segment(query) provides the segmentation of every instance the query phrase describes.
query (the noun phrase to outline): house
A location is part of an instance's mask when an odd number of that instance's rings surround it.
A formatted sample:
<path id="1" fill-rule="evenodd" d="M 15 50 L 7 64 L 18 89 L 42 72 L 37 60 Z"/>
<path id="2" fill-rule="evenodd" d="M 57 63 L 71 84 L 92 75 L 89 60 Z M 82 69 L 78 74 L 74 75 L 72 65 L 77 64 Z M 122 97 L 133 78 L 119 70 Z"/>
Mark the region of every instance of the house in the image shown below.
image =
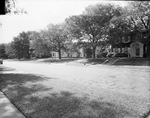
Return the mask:
<path id="1" fill-rule="evenodd" d="M 52 58 L 59 58 L 59 53 L 57 51 L 53 51 L 51 52 Z M 65 51 L 61 51 L 61 57 L 68 57 L 68 55 Z"/>
<path id="2" fill-rule="evenodd" d="M 76 51 L 70 51 L 66 52 L 62 50 L 61 51 L 61 57 L 65 57 L 63 58 L 68 57 L 75 57 L 73 58 L 80 57 L 84 57 L 84 53 L 83 48 L 79 48 L 81 49 L 78 49 L 77 53 Z M 58 58 L 59 57 L 59 53 L 55 51 L 53 51 L 51 52 L 52 58 Z"/>
<path id="3" fill-rule="evenodd" d="M 129 33 L 124 35 L 122 38 L 121 42 L 117 43 L 117 42 L 112 45 L 112 51 L 118 53 L 125 53 L 129 55 L 131 57 L 144 57 L 146 56 L 148 51 L 147 46 L 147 40 L 146 40 L 144 35 L 144 31 L 142 32 L 137 31 L 133 31 Z"/>

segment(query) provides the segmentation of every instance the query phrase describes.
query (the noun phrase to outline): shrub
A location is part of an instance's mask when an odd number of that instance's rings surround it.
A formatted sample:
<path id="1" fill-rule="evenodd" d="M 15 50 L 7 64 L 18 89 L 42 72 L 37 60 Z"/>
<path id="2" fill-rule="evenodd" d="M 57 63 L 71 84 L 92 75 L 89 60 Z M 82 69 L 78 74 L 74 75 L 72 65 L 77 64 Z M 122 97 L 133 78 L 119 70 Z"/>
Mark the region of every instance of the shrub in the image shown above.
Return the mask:
<path id="1" fill-rule="evenodd" d="M 118 53 L 113 57 L 128 57 L 128 54 L 124 53 Z"/>

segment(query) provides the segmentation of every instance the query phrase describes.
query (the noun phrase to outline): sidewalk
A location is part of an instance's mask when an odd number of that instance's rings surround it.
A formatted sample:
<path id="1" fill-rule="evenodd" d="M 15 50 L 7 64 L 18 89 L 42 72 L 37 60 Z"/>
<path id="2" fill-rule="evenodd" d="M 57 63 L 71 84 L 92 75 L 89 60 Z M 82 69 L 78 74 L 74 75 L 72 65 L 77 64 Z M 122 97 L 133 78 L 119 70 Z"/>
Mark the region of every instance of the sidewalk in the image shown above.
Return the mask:
<path id="1" fill-rule="evenodd" d="M 4 94 L 0 91 L 0 118 L 25 118 L 25 116 L 14 106 Z"/>

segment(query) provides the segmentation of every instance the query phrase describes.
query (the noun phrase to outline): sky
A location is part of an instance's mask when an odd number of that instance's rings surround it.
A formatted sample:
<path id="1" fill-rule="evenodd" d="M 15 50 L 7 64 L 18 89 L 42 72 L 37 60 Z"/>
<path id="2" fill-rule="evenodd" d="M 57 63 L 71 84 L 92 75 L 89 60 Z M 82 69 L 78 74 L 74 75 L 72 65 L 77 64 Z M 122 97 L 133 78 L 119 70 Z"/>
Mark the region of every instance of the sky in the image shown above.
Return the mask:
<path id="1" fill-rule="evenodd" d="M 87 6 L 92 5 L 99 3 L 112 2 L 110 3 L 118 4 L 124 6 L 126 2 L 122 1 L 112 1 L 92 0 L 16 0 L 17 4 L 17 7 L 23 8 L 28 12 L 27 14 L 19 15 L 0 15 L 0 23 L 3 25 L 0 25 L 0 44 L 3 43 L 8 43 L 12 41 L 13 39 L 13 37 L 17 36 L 20 32 L 25 31 L 37 31 L 45 28 L 48 24 L 52 23 L 54 24 L 61 23 L 68 17 L 72 15 L 77 15 L 82 14 L 82 13 L 85 9 Z"/>

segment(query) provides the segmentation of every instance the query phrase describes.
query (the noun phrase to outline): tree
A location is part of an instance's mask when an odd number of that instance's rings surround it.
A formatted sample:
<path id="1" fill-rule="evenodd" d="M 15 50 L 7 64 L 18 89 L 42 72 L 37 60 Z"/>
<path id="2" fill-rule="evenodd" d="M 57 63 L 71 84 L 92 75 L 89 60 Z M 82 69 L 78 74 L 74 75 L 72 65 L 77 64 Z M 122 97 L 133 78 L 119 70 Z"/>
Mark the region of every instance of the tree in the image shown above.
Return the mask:
<path id="1" fill-rule="evenodd" d="M 5 45 L 5 51 L 8 59 L 9 58 L 16 58 L 16 54 L 15 51 L 12 46 L 12 42 Z"/>
<path id="2" fill-rule="evenodd" d="M 148 1 L 132 1 L 134 2 L 129 2 L 128 6 L 126 8 L 126 15 L 128 16 L 127 18 L 131 21 L 132 25 L 133 26 L 135 30 L 140 30 L 138 31 L 145 30 L 150 30 L 150 2 Z M 148 33 L 149 33 L 150 33 L 149 31 Z M 150 35 L 150 34 L 149 34 L 147 35 Z"/>
<path id="3" fill-rule="evenodd" d="M 16 0 L 5 0 L 5 10 L 6 14 L 25 14 L 28 12 L 26 11 L 22 8 L 18 8 L 17 5 L 17 4 Z"/>
<path id="4" fill-rule="evenodd" d="M 39 31 L 41 32 L 32 31 L 30 36 L 31 42 L 30 46 L 33 50 L 34 48 L 34 53 L 36 57 L 49 57 L 51 54 L 52 47 L 51 43 L 48 38 L 46 34 L 46 31 L 44 30 Z"/>
<path id="5" fill-rule="evenodd" d="M 5 45 L 4 44 L 0 44 L 0 58 L 6 58 Z"/>
<path id="6" fill-rule="evenodd" d="M 131 1 L 133 2 L 128 2 L 128 4 L 125 8 L 121 8 L 120 10 L 120 14 L 122 14 L 118 16 L 113 18 L 110 23 L 109 32 L 110 41 L 113 43 L 117 41 L 120 42 L 122 38 L 121 37 L 125 34 L 129 32 L 134 31 L 143 34 L 143 42 L 144 40 L 147 45 L 147 49 L 149 57 L 150 55 L 150 22 L 150 2 L 148 1 Z M 115 39 L 113 42 L 114 37 L 118 36 L 117 37 L 119 36 L 119 38 L 115 38 Z"/>
<path id="7" fill-rule="evenodd" d="M 19 60 L 22 58 L 30 58 L 30 51 L 29 53 L 30 45 L 29 39 L 30 41 L 30 39 L 27 33 L 23 32 L 18 35 L 20 36 L 14 37 L 14 40 L 12 44 L 12 45 L 15 50 L 17 56 Z"/>
<path id="8" fill-rule="evenodd" d="M 65 24 L 60 24 L 54 25 L 50 24 L 49 26 L 48 24 L 47 30 L 47 34 L 48 38 L 52 44 L 52 49 L 53 51 L 57 51 L 59 55 L 59 59 L 61 59 L 61 50 L 66 47 L 64 46 L 67 38 L 69 38 L 67 36 L 67 34 L 68 36 L 67 31 L 65 27 Z"/>
<path id="9" fill-rule="evenodd" d="M 108 39 L 109 39 L 107 43 L 109 43 L 113 45 L 118 43 L 121 50 L 120 50 L 122 53 L 122 45 L 121 45 L 123 37 L 127 37 L 125 36 L 127 35 L 134 29 L 131 27 L 131 23 L 122 15 L 122 16 L 115 17 L 111 19 L 107 32 L 108 34 Z"/>
<path id="10" fill-rule="evenodd" d="M 150 58 L 150 2 L 148 1 L 138 1 L 136 2 L 130 2 L 129 7 L 127 7 L 128 9 L 128 13 L 127 11 L 128 15 L 127 13 L 129 19 L 130 19 L 135 30 L 141 33 L 143 33 L 143 40 L 147 41 L 146 42 L 147 50 L 147 56 L 149 56 Z M 129 9 L 130 6 L 133 9 Z"/>
<path id="11" fill-rule="evenodd" d="M 95 57 L 95 52 L 97 45 L 98 47 L 99 42 L 103 41 L 107 39 L 105 34 L 108 23 L 114 16 L 114 15 L 118 15 L 113 5 L 107 4 L 108 5 L 97 4 L 99 5 L 91 6 L 87 7 L 85 11 L 82 15 L 77 16 L 73 16 L 65 20 L 70 27 L 70 31 L 73 35 L 74 36 L 78 38 L 80 37 L 80 41 L 85 41 L 89 43 L 92 49 L 92 54 L 94 59 Z M 81 37 L 82 35 L 82 39 Z"/>

